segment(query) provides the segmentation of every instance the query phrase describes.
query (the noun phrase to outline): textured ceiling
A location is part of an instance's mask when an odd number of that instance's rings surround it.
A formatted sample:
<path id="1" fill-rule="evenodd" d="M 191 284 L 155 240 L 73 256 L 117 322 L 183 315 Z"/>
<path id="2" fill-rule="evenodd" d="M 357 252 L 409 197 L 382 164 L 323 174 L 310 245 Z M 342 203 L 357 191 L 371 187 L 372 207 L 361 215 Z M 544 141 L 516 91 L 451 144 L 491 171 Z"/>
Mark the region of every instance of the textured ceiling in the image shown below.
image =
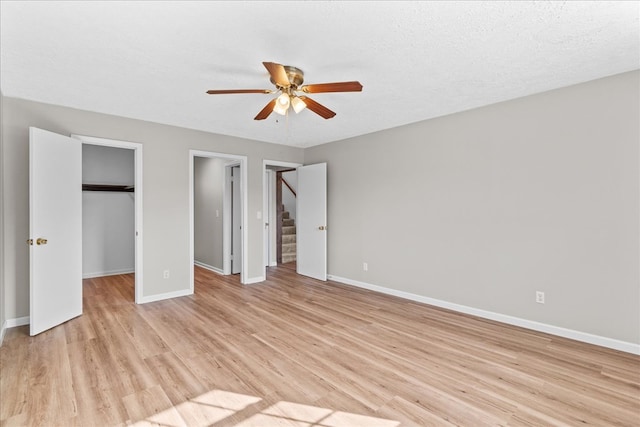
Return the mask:
<path id="1" fill-rule="evenodd" d="M 639 1 L 602 2 L 592 1 L 409 2 L 359 1 L 242 2 L 132 1 L 0 2 L 0 89 L 3 95 L 275 143 L 306 147 L 364 134 L 640 68 Z M 357 80 L 365 86 L 362 93 L 317 94 L 312 97 L 338 114 L 327 121 L 308 110 L 285 117 L 272 114 L 265 122 L 252 119 L 273 96 L 260 94 L 206 96 L 207 89 L 248 88 L 273 88 L 262 62 L 270 61 L 298 67 L 305 71 L 305 84 Z"/>

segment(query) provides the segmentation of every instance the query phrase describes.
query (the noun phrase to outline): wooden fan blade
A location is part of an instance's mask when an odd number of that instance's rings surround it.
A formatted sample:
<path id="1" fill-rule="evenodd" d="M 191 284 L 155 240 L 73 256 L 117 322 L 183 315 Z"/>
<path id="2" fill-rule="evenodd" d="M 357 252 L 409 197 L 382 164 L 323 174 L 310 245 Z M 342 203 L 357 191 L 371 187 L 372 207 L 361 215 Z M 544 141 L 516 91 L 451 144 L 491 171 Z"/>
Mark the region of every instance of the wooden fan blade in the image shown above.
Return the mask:
<path id="1" fill-rule="evenodd" d="M 267 70 L 268 70 L 272 80 L 274 83 L 281 87 L 289 87 L 290 85 L 289 79 L 283 65 L 277 63 L 269 62 L 263 62 L 263 64 Z"/>
<path id="2" fill-rule="evenodd" d="M 267 118 L 271 113 L 272 112 L 276 102 L 276 99 L 274 99 L 268 103 L 257 115 L 254 119 L 255 120 L 263 120 Z"/>
<path id="3" fill-rule="evenodd" d="M 307 107 L 309 109 L 319 115 L 325 119 L 329 119 L 335 116 L 336 113 L 308 97 L 304 96 L 298 97 L 303 100 Z"/>
<path id="4" fill-rule="evenodd" d="M 339 92 L 357 92 L 362 91 L 363 86 L 357 81 L 351 81 L 347 82 L 342 82 L 328 83 L 305 85 L 299 89 L 306 93 L 316 93 Z"/>
<path id="5" fill-rule="evenodd" d="M 210 94 L 236 94 L 257 93 L 268 94 L 273 92 L 272 90 L 266 89 L 240 89 L 236 90 L 233 89 L 229 90 L 209 90 L 205 93 Z"/>

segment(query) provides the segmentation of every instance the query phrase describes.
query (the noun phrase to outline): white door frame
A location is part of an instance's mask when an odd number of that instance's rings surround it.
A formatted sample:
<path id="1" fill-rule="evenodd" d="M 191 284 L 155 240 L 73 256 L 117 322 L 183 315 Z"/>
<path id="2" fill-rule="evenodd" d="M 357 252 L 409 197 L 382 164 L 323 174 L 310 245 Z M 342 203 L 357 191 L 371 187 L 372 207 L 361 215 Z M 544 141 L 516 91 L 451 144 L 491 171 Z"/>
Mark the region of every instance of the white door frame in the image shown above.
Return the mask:
<path id="1" fill-rule="evenodd" d="M 264 159 L 263 162 L 262 172 L 263 186 L 263 211 L 265 220 L 268 219 L 269 205 L 269 196 L 268 183 L 266 182 L 266 171 L 269 166 L 292 168 L 297 168 L 304 165 L 302 163 L 298 163 Z M 263 228 L 263 251 L 265 251 L 270 239 L 269 230 L 272 226 L 269 220 L 270 226 Z M 265 266 L 265 279 L 266 277 L 266 272 L 267 266 Z M 263 260 L 266 256 L 263 253 Z"/>
<path id="2" fill-rule="evenodd" d="M 232 167 L 239 167 L 242 172 L 242 169 L 240 162 L 234 161 L 224 165 L 223 205 L 223 274 L 228 275 L 233 274 L 232 267 L 232 262 L 231 255 L 233 251 L 234 237 L 232 228 L 233 218 L 237 213 L 233 208 L 233 191 L 231 182 L 232 180 Z M 242 173 L 240 174 L 240 188 L 242 192 Z M 244 225 L 242 225 L 241 237 L 244 230 Z M 242 215 L 242 207 L 240 213 Z"/>
<path id="3" fill-rule="evenodd" d="M 275 218 L 276 216 L 274 198 L 275 200 L 275 171 L 270 169 L 264 169 L 263 190 L 263 194 L 266 199 L 264 203 L 265 205 L 263 209 L 264 229 L 263 244 L 264 242 L 263 253 L 264 263 L 265 267 L 276 266 L 277 262 L 275 252 L 273 248 L 276 244 L 274 235 L 275 233 Z"/>
<path id="4" fill-rule="evenodd" d="M 229 154 L 197 150 L 189 150 L 189 217 L 190 239 L 189 251 L 190 291 L 194 293 L 194 205 L 194 165 L 195 157 L 213 158 L 217 158 L 235 161 L 234 163 L 240 165 L 241 179 L 241 206 L 242 228 L 242 268 L 240 274 L 240 283 L 246 284 L 248 269 L 248 240 L 247 227 L 248 223 L 247 218 L 247 198 L 248 194 L 247 189 L 247 156 Z M 223 269 L 226 264 L 224 260 L 228 257 L 226 245 L 223 238 Z"/>
<path id="5" fill-rule="evenodd" d="M 71 137 L 79 140 L 84 144 L 97 145 L 110 147 L 130 149 L 134 150 L 134 201 L 135 217 L 134 222 L 135 236 L 134 243 L 135 263 L 134 267 L 135 271 L 135 303 L 139 304 L 143 303 L 143 201 L 143 154 L 142 152 L 143 144 L 125 141 L 101 138 L 82 135 L 72 134 Z"/>

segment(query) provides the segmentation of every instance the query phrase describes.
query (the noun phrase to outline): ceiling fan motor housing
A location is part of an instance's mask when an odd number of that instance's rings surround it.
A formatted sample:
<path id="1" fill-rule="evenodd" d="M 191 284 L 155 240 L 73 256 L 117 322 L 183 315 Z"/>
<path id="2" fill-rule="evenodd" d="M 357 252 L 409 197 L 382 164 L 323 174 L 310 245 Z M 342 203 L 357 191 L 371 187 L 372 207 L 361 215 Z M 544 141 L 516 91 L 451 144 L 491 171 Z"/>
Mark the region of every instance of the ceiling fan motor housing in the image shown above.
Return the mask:
<path id="1" fill-rule="evenodd" d="M 296 67 L 290 66 L 284 66 L 284 68 L 291 86 L 294 90 L 298 87 L 303 84 L 304 78 L 304 72 L 300 69 Z M 282 89 L 274 80 L 271 76 L 270 81 L 280 89 Z"/>

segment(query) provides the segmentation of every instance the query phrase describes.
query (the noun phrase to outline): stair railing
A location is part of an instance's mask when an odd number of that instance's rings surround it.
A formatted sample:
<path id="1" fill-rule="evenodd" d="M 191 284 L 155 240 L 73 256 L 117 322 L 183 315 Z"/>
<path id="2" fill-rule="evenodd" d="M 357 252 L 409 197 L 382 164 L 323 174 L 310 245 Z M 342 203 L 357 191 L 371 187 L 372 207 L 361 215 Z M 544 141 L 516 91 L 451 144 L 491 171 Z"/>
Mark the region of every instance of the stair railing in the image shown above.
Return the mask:
<path id="1" fill-rule="evenodd" d="M 297 195 L 293 188 L 290 185 L 283 177 L 281 179 L 282 181 L 291 192 L 294 196 L 295 197 L 297 197 Z"/>

